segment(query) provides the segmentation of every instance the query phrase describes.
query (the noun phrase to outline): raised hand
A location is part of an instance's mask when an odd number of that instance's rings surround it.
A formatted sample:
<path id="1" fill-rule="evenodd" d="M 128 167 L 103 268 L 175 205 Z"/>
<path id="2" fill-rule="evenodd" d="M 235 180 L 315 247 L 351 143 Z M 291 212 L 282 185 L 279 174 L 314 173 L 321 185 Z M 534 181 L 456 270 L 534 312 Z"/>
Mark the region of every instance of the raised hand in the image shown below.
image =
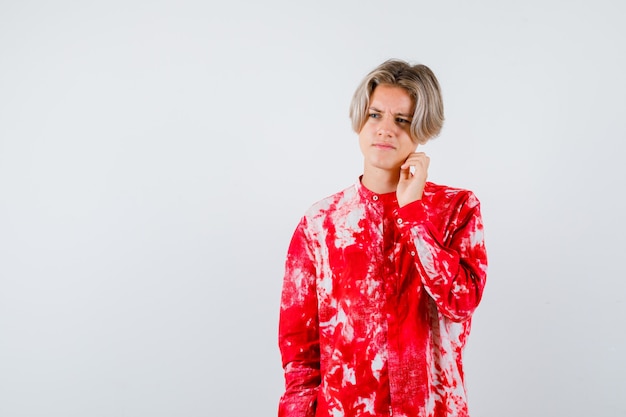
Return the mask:
<path id="1" fill-rule="evenodd" d="M 424 152 L 416 152 L 410 154 L 400 168 L 400 177 L 396 192 L 398 203 L 400 207 L 404 206 L 410 203 L 421 199 L 427 178 L 428 170 L 430 159 Z"/>

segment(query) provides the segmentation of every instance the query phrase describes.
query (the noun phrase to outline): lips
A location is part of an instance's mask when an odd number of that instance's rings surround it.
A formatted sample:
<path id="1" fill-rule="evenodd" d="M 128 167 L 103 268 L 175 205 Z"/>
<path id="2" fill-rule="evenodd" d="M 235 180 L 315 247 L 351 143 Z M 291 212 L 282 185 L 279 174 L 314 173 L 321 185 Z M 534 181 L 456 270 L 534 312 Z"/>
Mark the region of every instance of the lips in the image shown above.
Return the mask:
<path id="1" fill-rule="evenodd" d="M 395 147 L 392 145 L 388 143 L 374 143 L 372 146 L 379 149 L 388 150 L 395 150 Z"/>

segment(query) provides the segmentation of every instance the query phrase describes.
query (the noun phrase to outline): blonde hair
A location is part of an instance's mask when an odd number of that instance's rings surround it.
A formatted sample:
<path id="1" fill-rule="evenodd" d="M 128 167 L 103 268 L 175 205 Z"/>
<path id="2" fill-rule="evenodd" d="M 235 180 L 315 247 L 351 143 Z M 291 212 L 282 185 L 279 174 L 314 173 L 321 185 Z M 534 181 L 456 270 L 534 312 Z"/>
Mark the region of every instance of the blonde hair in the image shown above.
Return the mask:
<path id="1" fill-rule="evenodd" d="M 443 102 L 439 84 L 433 72 L 426 65 L 411 65 L 407 62 L 395 59 L 389 59 L 374 69 L 364 78 L 354 93 L 350 107 L 350 115 L 353 130 L 358 134 L 367 120 L 371 96 L 375 88 L 381 84 L 398 86 L 406 90 L 416 104 L 410 128 L 411 139 L 416 143 L 423 144 L 440 133 L 444 121 Z"/>

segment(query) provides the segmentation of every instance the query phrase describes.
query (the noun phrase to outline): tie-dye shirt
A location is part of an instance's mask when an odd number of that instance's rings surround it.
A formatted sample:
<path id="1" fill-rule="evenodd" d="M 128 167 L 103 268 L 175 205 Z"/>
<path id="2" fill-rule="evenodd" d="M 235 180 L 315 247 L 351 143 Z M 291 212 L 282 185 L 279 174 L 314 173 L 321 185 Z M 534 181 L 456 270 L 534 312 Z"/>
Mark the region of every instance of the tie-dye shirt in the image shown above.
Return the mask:
<path id="1" fill-rule="evenodd" d="M 479 201 L 470 191 L 427 183 L 421 200 L 399 208 L 395 193 L 374 194 L 359 183 L 313 205 L 301 219 L 292 237 L 286 261 L 280 312 L 279 341 L 285 375 L 285 391 L 279 402 L 279 417 L 400 416 L 415 417 L 468 416 L 462 362 L 462 352 L 470 331 L 471 316 L 480 302 L 486 280 L 487 260 Z"/>

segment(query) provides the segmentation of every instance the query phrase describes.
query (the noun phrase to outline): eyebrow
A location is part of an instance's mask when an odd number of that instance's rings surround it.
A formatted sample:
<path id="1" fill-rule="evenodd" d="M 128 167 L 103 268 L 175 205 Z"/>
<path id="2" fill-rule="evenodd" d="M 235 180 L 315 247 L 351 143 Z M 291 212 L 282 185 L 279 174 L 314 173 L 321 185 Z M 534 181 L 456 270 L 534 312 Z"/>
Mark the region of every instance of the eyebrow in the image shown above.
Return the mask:
<path id="1" fill-rule="evenodd" d="M 412 118 L 413 116 L 413 114 L 400 113 L 396 113 L 395 116 L 402 116 L 408 118 Z M 373 106 L 370 106 L 369 109 L 371 111 L 382 113 L 382 111 L 377 108 Z"/>

